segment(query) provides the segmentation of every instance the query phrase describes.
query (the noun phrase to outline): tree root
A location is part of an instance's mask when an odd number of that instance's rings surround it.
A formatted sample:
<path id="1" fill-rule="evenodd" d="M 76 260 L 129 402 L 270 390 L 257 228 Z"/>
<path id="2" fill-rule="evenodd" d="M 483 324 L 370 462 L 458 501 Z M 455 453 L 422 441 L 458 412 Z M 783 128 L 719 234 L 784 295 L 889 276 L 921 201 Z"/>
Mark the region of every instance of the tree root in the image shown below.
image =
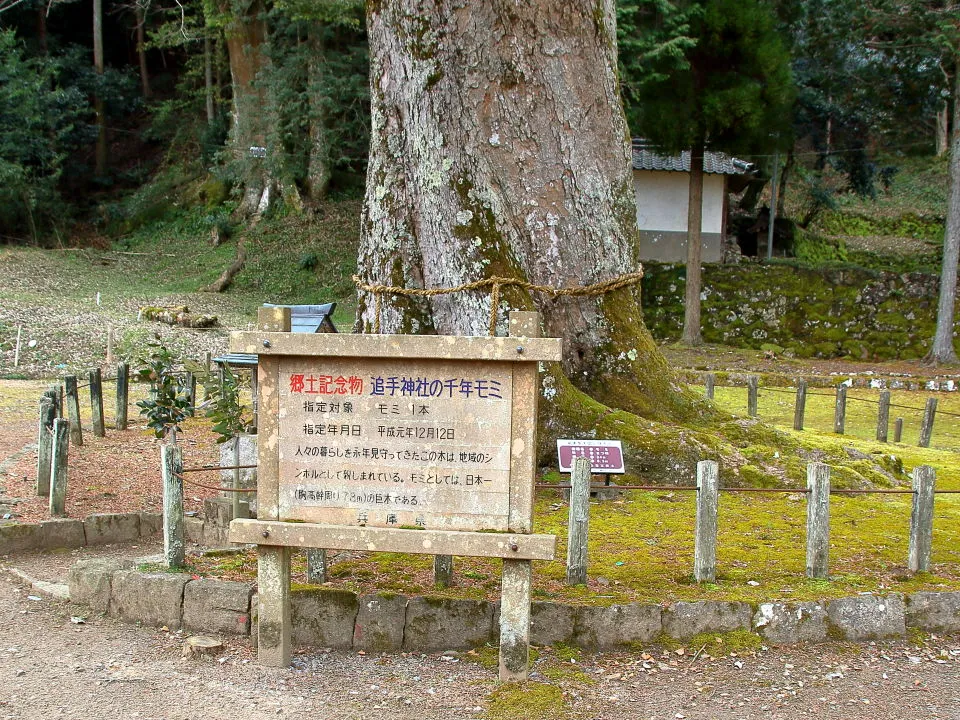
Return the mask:
<path id="1" fill-rule="evenodd" d="M 240 239 L 237 246 L 237 255 L 233 263 L 227 268 L 223 272 L 216 281 L 201 289 L 202 292 L 212 292 L 217 293 L 224 292 L 231 284 L 235 276 L 244 266 L 246 258 L 246 250 L 244 242 Z"/>

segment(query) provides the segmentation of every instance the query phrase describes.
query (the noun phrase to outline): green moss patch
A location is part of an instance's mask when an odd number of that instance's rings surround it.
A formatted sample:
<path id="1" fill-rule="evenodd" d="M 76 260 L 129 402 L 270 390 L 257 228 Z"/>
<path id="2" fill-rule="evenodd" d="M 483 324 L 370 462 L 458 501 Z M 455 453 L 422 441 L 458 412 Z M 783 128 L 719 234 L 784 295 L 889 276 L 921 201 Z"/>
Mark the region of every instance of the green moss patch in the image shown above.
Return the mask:
<path id="1" fill-rule="evenodd" d="M 489 720 L 516 720 L 520 718 L 527 720 L 551 720 L 567 717 L 567 706 L 564 700 L 562 691 L 554 685 L 535 682 L 504 684 L 493 691 L 488 698 L 488 705 L 485 717 Z"/>

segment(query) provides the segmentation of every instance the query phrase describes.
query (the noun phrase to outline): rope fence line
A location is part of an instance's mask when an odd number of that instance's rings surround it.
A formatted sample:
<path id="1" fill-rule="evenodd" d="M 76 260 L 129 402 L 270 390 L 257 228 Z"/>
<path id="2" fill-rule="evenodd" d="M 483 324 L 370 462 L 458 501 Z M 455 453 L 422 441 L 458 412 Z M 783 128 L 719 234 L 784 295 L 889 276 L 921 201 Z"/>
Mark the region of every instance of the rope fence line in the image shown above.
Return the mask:
<path id="1" fill-rule="evenodd" d="M 791 395 L 795 395 L 796 389 L 792 389 L 776 387 L 763 387 L 761 391 L 777 392 Z M 889 407 L 923 413 L 926 408 L 920 407 L 908 406 L 890 402 Z M 879 405 L 881 401 L 868 398 L 864 398 L 851 395 L 847 395 L 847 401 L 861 402 Z M 817 396 L 818 397 L 833 398 L 834 394 L 818 392 L 811 392 L 807 391 L 807 397 Z M 960 417 L 960 413 L 955 413 L 939 409 L 937 409 L 937 415 L 953 417 Z"/>
<path id="2" fill-rule="evenodd" d="M 530 291 L 543 293 L 553 297 L 577 297 L 601 295 L 639 283 L 645 274 L 642 269 L 635 272 L 624 274 L 612 279 L 588 285 L 559 288 L 537 284 L 521 279 L 495 276 L 447 288 L 414 288 L 366 283 L 357 274 L 352 277 L 358 290 L 373 293 L 375 300 L 374 334 L 379 334 L 381 327 L 382 296 L 386 294 L 413 297 L 431 297 L 465 291 L 489 289 L 491 296 L 491 306 L 489 326 L 489 332 L 491 336 L 496 334 L 497 313 L 501 288 L 505 286 L 517 287 Z"/>
<path id="3" fill-rule="evenodd" d="M 676 491 L 699 492 L 699 488 L 693 485 L 687 486 L 626 485 L 602 485 L 592 484 L 590 490 L 638 490 L 656 492 L 669 492 Z M 718 492 L 745 493 L 773 493 L 796 494 L 810 494 L 809 488 L 781 488 L 719 487 Z M 830 494 L 843 495 L 876 494 L 915 494 L 914 489 L 839 489 L 831 488 Z M 573 487 L 569 484 L 535 483 L 535 489 L 564 490 L 569 490 Z M 960 494 L 960 490 L 935 490 L 934 494 Z"/>
<path id="4" fill-rule="evenodd" d="M 172 473 L 185 483 L 194 486 L 207 489 L 225 492 L 232 492 L 243 493 L 256 492 L 256 488 L 231 488 L 219 486 L 215 486 L 207 485 L 186 479 L 181 473 Z"/>

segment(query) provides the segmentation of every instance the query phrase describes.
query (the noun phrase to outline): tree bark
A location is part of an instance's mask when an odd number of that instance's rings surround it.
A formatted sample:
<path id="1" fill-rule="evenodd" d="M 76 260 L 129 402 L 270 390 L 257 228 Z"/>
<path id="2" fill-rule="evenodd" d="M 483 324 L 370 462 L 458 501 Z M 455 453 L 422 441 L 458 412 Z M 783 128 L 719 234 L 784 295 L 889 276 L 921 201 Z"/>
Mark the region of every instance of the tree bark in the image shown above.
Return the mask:
<path id="1" fill-rule="evenodd" d="M 639 269 L 636 211 L 632 185 L 629 137 L 620 103 L 616 75 L 616 39 L 613 0 L 592 4 L 554 0 L 516 4 L 502 0 L 467 3 L 450 0 L 387 0 L 369 5 L 372 133 L 358 266 L 364 281 L 419 288 L 448 288 L 491 276 L 520 278 L 556 288 L 594 283 Z M 564 337 L 563 370 L 578 388 L 605 402 L 654 418 L 692 410 L 643 323 L 637 285 L 594 298 L 556 298 L 505 286 L 498 307 L 498 331 L 505 331 L 508 308 L 541 312 L 545 336 Z M 492 298 L 487 293 L 463 292 L 420 299 L 384 295 L 381 317 L 382 332 L 487 335 Z M 357 323 L 367 332 L 375 326 L 376 303 L 370 293 L 360 292 Z M 547 398 L 569 386 L 562 374 L 557 374 Z"/>
<path id="2" fill-rule="evenodd" d="M 274 195 L 266 158 L 252 156 L 251 148 L 266 148 L 268 127 L 266 90 L 257 81 L 257 77 L 267 62 L 264 45 L 267 39 L 267 30 L 262 0 L 252 0 L 245 10 L 235 11 L 225 33 L 233 90 L 232 143 L 236 157 L 243 167 L 244 193 L 239 210 L 241 214 L 259 215 L 268 207 Z"/>
<path id="3" fill-rule="evenodd" d="M 702 241 L 701 236 L 704 152 L 703 143 L 691 150 L 688 200 L 686 281 L 684 322 L 681 343 L 688 345 L 702 345 L 700 302 Z"/>
<path id="4" fill-rule="evenodd" d="M 95 175 L 99 177 L 105 175 L 107 163 L 107 137 L 105 111 L 102 97 L 98 94 L 94 99 L 94 105 L 98 129 L 95 153 Z M 95 70 L 98 75 L 103 75 L 104 69 L 103 24 L 102 0 L 93 0 L 93 42 L 94 64 Z"/>
<path id="5" fill-rule="evenodd" d="M 330 149 L 327 132 L 324 104 L 323 70 L 324 50 L 319 28 L 315 28 L 311 33 L 310 42 L 312 51 L 308 68 L 307 90 L 310 101 L 310 137 L 311 141 L 307 180 L 308 197 L 315 202 L 321 200 L 326 196 L 331 178 Z"/>
<path id="6" fill-rule="evenodd" d="M 207 35 L 204 39 L 204 62 L 205 104 L 207 124 L 212 125 L 215 119 L 214 88 L 213 79 L 213 66 L 211 44 L 211 39 Z"/>
<path id="7" fill-rule="evenodd" d="M 949 141 L 949 106 L 946 100 L 936 114 L 936 128 L 935 153 L 937 157 L 942 157 L 947 154 L 950 146 Z"/>
<path id="8" fill-rule="evenodd" d="M 954 79 L 953 96 L 954 120 L 950 145 L 950 175 L 947 213 L 944 236 L 944 245 L 936 330 L 931 349 L 924 360 L 931 364 L 955 364 L 959 362 L 954 345 L 954 327 L 958 264 L 960 256 L 960 123 L 956 122 L 960 114 L 960 54 L 958 54 Z"/>
<path id="9" fill-rule="evenodd" d="M 151 86 L 145 46 L 146 42 L 145 38 L 146 6 L 136 5 L 136 20 L 137 24 L 136 29 L 137 49 L 139 64 L 139 68 L 143 98 L 150 99 L 153 95 Z"/>

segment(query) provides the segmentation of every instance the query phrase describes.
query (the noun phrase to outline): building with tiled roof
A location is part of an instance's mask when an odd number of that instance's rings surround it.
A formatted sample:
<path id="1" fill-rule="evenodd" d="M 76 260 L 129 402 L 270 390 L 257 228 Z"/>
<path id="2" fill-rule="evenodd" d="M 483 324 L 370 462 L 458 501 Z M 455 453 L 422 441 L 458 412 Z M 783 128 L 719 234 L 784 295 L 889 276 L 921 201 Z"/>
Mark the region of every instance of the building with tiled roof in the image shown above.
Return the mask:
<path id="1" fill-rule="evenodd" d="M 640 259 L 662 262 L 685 262 L 687 253 L 687 227 L 690 151 L 674 155 L 661 153 L 643 140 L 635 139 L 633 143 L 632 158 L 638 225 L 640 232 Z M 752 175 L 754 167 L 751 163 L 716 152 L 706 151 L 704 159 L 703 212 L 701 228 L 702 256 L 704 262 L 721 262 L 726 229 L 728 178 Z"/>

